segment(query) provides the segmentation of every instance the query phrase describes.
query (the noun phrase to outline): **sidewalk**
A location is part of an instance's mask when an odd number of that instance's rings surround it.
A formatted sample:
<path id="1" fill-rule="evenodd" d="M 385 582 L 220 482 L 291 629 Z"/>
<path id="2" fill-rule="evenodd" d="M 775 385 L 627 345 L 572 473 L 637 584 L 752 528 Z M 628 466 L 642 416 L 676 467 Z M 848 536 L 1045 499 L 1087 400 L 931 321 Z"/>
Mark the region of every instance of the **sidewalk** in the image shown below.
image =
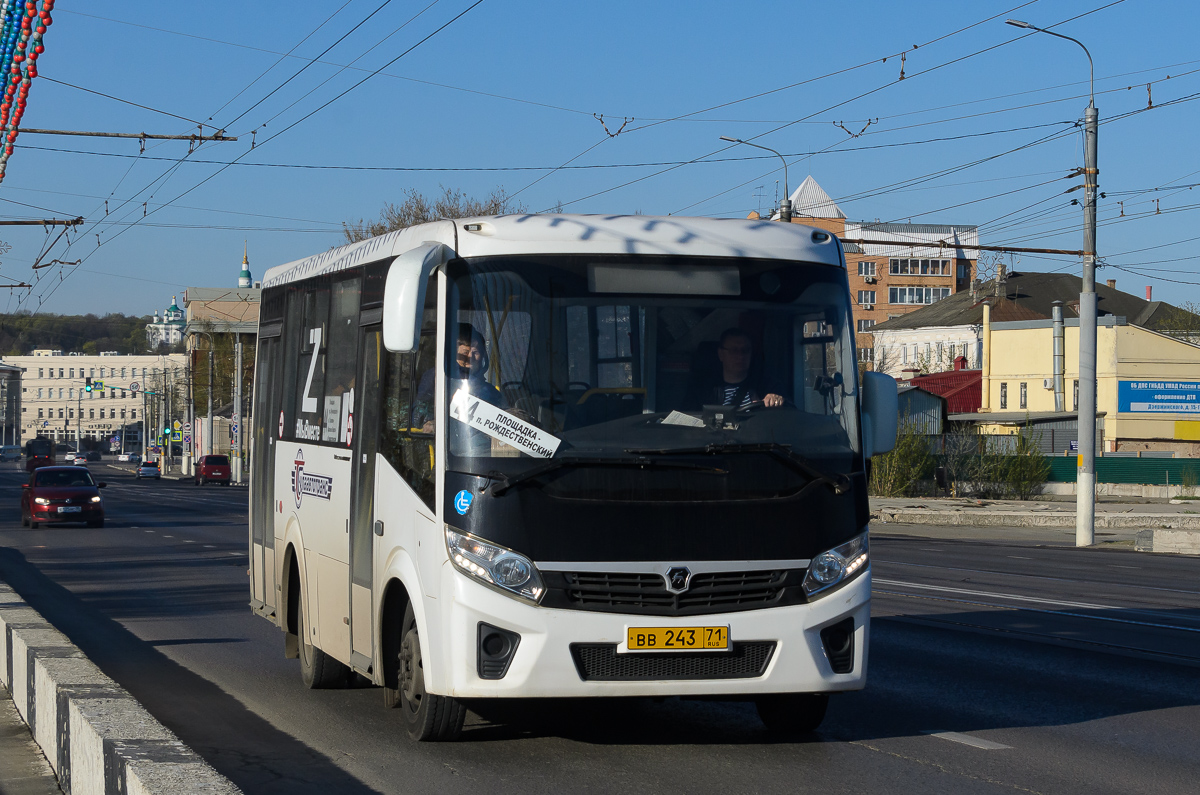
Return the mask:
<path id="1" fill-rule="evenodd" d="M 0 793 L 7 795 L 63 795 L 50 766 L 41 750 L 34 741 L 28 728 L 21 719 L 11 701 L 8 691 L 0 684 Z"/>
<path id="2" fill-rule="evenodd" d="M 870 498 L 872 533 L 879 535 L 913 535 L 929 538 L 1010 541 L 1039 544 L 1075 546 L 1075 501 L 1053 500 L 1022 501 L 1014 500 L 982 500 L 955 498 Z M 1097 546 L 1117 545 L 1137 548 L 1143 551 L 1164 551 L 1196 554 L 1200 549 L 1200 504 L 1171 504 L 1164 500 L 1117 501 L 1110 498 L 1096 503 L 1095 538 Z"/>

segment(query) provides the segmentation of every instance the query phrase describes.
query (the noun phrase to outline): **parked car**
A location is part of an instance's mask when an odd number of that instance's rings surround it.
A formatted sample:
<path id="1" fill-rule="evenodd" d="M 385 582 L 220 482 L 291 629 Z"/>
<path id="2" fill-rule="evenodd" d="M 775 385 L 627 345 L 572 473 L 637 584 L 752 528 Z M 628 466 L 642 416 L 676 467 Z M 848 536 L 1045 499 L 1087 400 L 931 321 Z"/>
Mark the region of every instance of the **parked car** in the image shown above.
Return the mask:
<path id="1" fill-rule="evenodd" d="M 73 453 L 67 455 L 67 463 L 74 466 L 81 466 L 86 467 L 88 460 L 86 453 Z"/>
<path id="2" fill-rule="evenodd" d="M 0 461 L 19 461 L 22 456 L 22 449 L 20 446 L 12 445 L 7 445 L 0 448 Z"/>
<path id="3" fill-rule="evenodd" d="M 196 462 L 194 481 L 196 487 L 210 482 L 216 482 L 226 486 L 230 485 L 231 475 L 230 462 L 226 455 L 202 455 Z"/>
<path id="4" fill-rule="evenodd" d="M 83 522 L 90 527 L 102 527 L 104 523 L 104 506 L 98 490 L 107 486 L 102 482 L 97 483 L 87 469 L 74 466 L 52 466 L 39 468 L 30 474 L 29 482 L 22 485 L 21 507 L 22 525 L 38 529 L 42 523 Z"/>
<path id="5" fill-rule="evenodd" d="M 157 461 L 147 461 L 139 464 L 135 471 L 135 476 L 137 479 L 148 478 L 152 478 L 157 480 L 161 479 L 161 472 Z"/>
<path id="6" fill-rule="evenodd" d="M 117 462 L 132 463 L 136 464 L 141 462 L 141 458 L 140 454 L 134 453 L 123 453 L 118 455 Z"/>
<path id="7" fill-rule="evenodd" d="M 84 453 L 86 460 L 94 462 L 97 461 L 101 461 L 102 457 L 100 451 L 96 450 L 89 450 Z"/>

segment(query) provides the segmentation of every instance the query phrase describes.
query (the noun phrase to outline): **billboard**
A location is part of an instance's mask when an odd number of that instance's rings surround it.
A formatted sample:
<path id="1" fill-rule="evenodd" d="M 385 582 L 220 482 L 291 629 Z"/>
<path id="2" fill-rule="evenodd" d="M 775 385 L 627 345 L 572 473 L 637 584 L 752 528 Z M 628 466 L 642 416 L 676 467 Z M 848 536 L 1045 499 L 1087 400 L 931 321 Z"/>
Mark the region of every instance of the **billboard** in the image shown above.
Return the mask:
<path id="1" fill-rule="evenodd" d="M 1118 412 L 1127 413 L 1141 413 L 1200 414 L 1200 382 L 1168 381 L 1127 381 L 1123 380 L 1118 382 Z"/>

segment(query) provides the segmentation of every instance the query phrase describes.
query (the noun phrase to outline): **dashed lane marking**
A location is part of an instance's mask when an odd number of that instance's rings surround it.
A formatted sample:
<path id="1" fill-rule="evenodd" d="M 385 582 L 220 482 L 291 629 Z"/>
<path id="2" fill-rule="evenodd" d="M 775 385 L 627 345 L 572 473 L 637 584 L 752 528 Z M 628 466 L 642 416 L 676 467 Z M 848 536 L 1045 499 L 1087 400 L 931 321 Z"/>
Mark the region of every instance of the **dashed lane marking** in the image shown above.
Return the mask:
<path id="1" fill-rule="evenodd" d="M 1032 560 L 1032 558 L 1023 556 L 1008 555 L 1006 557 L 1014 559 L 1028 560 Z"/>
<path id="2" fill-rule="evenodd" d="M 925 730 L 921 733 L 966 745 L 983 750 L 998 750 L 1011 749 L 1011 746 L 1006 745 L 973 736 L 968 734 L 947 731 Z"/>

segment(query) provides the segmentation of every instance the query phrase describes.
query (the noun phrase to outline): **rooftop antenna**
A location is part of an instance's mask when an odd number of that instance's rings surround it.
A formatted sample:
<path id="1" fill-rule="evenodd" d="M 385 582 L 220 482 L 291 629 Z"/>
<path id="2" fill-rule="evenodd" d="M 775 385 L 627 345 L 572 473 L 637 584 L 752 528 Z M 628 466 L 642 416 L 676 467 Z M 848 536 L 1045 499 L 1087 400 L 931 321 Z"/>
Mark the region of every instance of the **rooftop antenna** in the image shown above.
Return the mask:
<path id="1" fill-rule="evenodd" d="M 760 185 L 755 188 L 753 196 L 756 200 L 756 212 L 761 218 L 761 203 L 765 196 L 765 185 Z"/>

